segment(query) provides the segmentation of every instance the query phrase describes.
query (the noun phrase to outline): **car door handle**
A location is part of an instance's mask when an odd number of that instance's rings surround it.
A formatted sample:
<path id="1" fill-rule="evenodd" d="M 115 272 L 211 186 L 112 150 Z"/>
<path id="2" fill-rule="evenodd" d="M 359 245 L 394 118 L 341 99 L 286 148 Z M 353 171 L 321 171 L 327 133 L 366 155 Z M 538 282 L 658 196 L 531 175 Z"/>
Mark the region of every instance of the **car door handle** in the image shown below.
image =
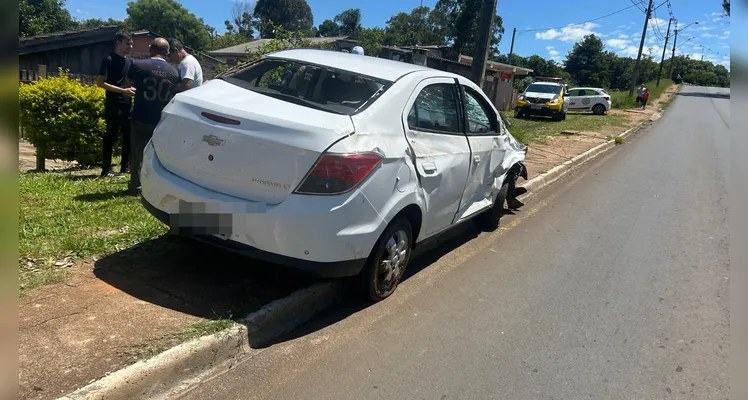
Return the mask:
<path id="1" fill-rule="evenodd" d="M 473 158 L 473 162 L 475 163 L 479 163 L 481 159 L 479 155 L 474 155 Z"/>
<path id="2" fill-rule="evenodd" d="M 423 163 L 422 166 L 424 170 L 425 173 L 430 174 L 435 173 L 437 169 L 436 165 L 433 163 L 427 162 L 429 163 Z"/>

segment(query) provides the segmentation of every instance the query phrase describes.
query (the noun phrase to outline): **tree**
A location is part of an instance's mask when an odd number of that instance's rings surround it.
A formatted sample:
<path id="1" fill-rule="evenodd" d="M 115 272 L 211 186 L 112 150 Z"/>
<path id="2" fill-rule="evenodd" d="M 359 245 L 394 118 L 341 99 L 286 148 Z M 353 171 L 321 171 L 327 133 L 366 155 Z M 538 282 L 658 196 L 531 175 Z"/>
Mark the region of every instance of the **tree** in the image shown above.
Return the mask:
<path id="1" fill-rule="evenodd" d="M 366 55 L 370 55 L 376 57 L 379 53 L 384 42 L 385 34 L 385 30 L 378 27 L 372 28 L 362 28 L 358 35 L 357 40 L 358 44 L 363 48 Z"/>
<path id="2" fill-rule="evenodd" d="M 248 2 L 235 2 L 232 11 L 232 22 L 228 20 L 224 21 L 224 23 L 228 32 L 235 32 L 243 36 L 248 40 L 252 40 L 254 33 L 254 27 L 255 23 L 252 8 Z"/>
<path id="3" fill-rule="evenodd" d="M 414 8 L 410 13 L 401 12 L 389 18 L 386 23 L 384 43 L 388 45 L 423 45 L 432 44 L 443 45 L 445 42 L 445 36 L 447 32 L 443 25 L 443 19 L 439 20 L 439 13 L 430 12 L 430 10 L 427 6 Z"/>
<path id="4" fill-rule="evenodd" d="M 209 46 L 210 40 L 206 26 L 202 19 L 197 17 L 174 0 L 137 0 L 128 3 L 127 11 L 128 17 L 126 21 L 135 29 L 146 29 L 159 35 L 179 39 L 185 45 L 197 50 L 203 50 Z"/>
<path id="5" fill-rule="evenodd" d="M 362 28 L 361 25 L 361 13 L 360 9 L 348 9 L 335 16 L 334 20 L 339 26 L 339 31 L 341 35 L 347 36 L 355 38 L 360 32 Z"/>
<path id="6" fill-rule="evenodd" d="M 320 24 L 317 32 L 317 36 L 324 37 L 332 37 L 339 36 L 340 32 L 340 26 L 335 22 L 331 20 L 327 19 Z"/>
<path id="7" fill-rule="evenodd" d="M 723 10 L 724 10 L 728 17 L 729 15 L 730 17 L 730 0 L 723 0 L 722 3 Z"/>
<path id="8" fill-rule="evenodd" d="M 585 36 L 580 42 L 575 43 L 573 49 L 568 53 L 565 65 L 565 70 L 571 75 L 572 79 L 576 84 L 581 85 L 599 87 L 609 87 L 610 81 L 610 76 L 607 68 L 606 61 L 608 61 L 603 52 L 604 45 L 601 39 L 593 34 Z"/>
<path id="9" fill-rule="evenodd" d="M 64 8 L 65 0 L 19 0 L 19 37 L 35 36 L 43 34 L 63 31 L 77 28 L 77 24 L 68 11 Z"/>
<path id="10" fill-rule="evenodd" d="M 273 26 L 278 26 L 289 32 L 297 32 L 302 31 L 311 32 L 313 24 L 313 17 L 311 9 L 305 0 L 258 0 L 255 6 L 254 16 L 258 21 L 258 26 L 261 38 L 270 38 L 274 37 Z"/>
<path id="11" fill-rule="evenodd" d="M 475 54 L 475 41 L 478 36 L 478 28 L 480 24 L 480 13 L 482 6 L 482 0 L 439 0 L 435 5 L 436 18 L 442 20 L 443 25 L 446 30 L 446 40 L 452 42 L 452 46 L 455 51 L 462 54 L 471 55 Z M 492 55 L 498 55 L 498 46 L 504 33 L 503 22 L 502 18 L 498 14 L 494 16 L 490 46 L 489 58 Z"/>
<path id="12" fill-rule="evenodd" d="M 132 31 L 131 27 L 124 21 L 109 18 L 106 20 L 98 18 L 90 18 L 78 22 L 78 27 L 84 29 L 93 29 L 102 27 L 107 26 L 117 26 L 123 31 L 127 32 Z"/>

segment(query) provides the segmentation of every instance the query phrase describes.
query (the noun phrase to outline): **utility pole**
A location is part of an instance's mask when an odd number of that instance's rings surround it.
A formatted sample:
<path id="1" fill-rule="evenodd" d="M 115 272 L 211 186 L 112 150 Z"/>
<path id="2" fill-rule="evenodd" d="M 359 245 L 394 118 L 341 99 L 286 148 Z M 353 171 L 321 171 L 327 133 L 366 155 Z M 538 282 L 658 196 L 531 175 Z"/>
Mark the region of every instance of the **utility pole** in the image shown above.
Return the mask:
<path id="1" fill-rule="evenodd" d="M 672 79 L 675 61 L 675 56 L 677 40 L 678 32 L 679 32 L 677 28 L 678 24 L 677 20 L 676 23 L 674 34 L 675 33 L 672 52 L 670 67 L 669 72 L 669 79 L 673 80 Z"/>
<path id="2" fill-rule="evenodd" d="M 511 58 L 513 54 L 513 50 L 515 39 L 516 32 L 516 28 L 513 28 L 510 50 L 508 58 L 508 64 L 512 64 Z"/>
<path id="3" fill-rule="evenodd" d="M 669 38 L 671 24 L 673 19 L 671 18 L 669 21 L 667 33 L 665 40 L 665 43 L 663 49 L 661 61 L 659 69 L 658 76 L 656 84 L 656 87 L 659 87 L 660 82 L 664 63 L 664 58 Z M 672 64 L 672 59 L 671 62 Z"/>
<path id="4" fill-rule="evenodd" d="M 485 73 L 485 69 L 492 32 L 493 19 L 496 12 L 497 0 L 483 0 L 481 11 L 481 16 L 475 48 L 475 52 L 472 63 L 471 76 L 471 80 L 480 87 L 482 88 L 482 84 Z"/>
<path id="5" fill-rule="evenodd" d="M 645 20 L 643 29 L 641 37 L 640 45 L 636 61 L 634 70 L 630 84 L 629 97 L 633 96 L 634 89 L 636 85 L 638 77 L 640 65 L 641 58 L 643 47 L 645 43 L 645 39 L 648 26 L 648 21 L 652 12 L 653 0 L 649 0 L 648 6 L 645 15 Z"/>

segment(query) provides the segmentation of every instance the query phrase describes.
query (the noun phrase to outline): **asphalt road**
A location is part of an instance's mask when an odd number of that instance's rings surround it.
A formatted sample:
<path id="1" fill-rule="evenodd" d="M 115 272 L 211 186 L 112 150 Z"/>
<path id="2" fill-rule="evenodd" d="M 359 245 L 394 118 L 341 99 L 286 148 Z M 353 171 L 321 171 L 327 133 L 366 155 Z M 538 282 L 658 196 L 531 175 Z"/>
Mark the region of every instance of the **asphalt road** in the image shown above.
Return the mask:
<path id="1" fill-rule="evenodd" d="M 478 235 L 421 269 L 403 283 L 390 300 L 368 307 L 345 305 L 235 367 L 231 371 L 204 382 L 183 397 L 189 399 L 695 399 L 727 399 L 729 395 L 729 245 L 726 192 L 729 163 L 729 90 L 687 86 L 659 121 L 630 141 L 530 202 L 522 213 L 502 220 L 503 228 L 497 232 Z"/>

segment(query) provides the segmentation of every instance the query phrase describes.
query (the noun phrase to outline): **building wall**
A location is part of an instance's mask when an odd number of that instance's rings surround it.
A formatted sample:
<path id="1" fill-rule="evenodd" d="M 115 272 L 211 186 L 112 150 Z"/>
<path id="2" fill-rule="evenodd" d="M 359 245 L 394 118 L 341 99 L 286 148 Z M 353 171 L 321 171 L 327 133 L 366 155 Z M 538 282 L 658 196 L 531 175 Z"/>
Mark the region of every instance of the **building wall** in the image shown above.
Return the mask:
<path id="1" fill-rule="evenodd" d="M 113 51 L 113 41 L 103 42 L 67 48 L 22 55 L 19 56 L 19 70 L 36 71 L 39 65 L 45 65 L 49 73 L 56 73 L 58 68 L 69 69 L 71 73 L 75 74 L 90 75 L 97 75 L 103 58 Z"/>
<path id="2" fill-rule="evenodd" d="M 134 53 L 149 54 L 149 47 L 153 39 L 153 38 L 147 35 L 140 35 L 136 36 L 133 36 L 133 45 L 132 52 Z"/>

